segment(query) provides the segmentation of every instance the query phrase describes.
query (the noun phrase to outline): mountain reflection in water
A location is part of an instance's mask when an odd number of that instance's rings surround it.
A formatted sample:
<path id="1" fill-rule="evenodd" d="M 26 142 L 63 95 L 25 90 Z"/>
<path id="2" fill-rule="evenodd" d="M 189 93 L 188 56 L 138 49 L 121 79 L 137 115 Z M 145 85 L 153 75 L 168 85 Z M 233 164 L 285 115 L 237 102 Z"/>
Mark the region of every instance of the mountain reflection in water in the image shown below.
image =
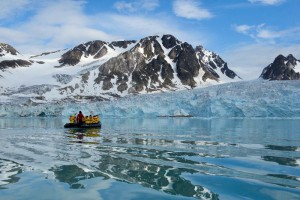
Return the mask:
<path id="1" fill-rule="evenodd" d="M 204 199 L 218 199 L 218 195 L 211 192 L 202 186 L 194 185 L 189 181 L 181 177 L 181 173 L 196 173 L 198 172 L 192 169 L 177 168 L 144 162 L 137 160 L 126 159 L 120 156 L 125 152 L 119 152 L 119 148 L 109 150 L 106 148 L 98 147 L 99 153 L 102 154 L 100 159 L 95 162 L 100 164 L 95 168 L 98 170 L 91 172 L 86 172 L 77 166 L 75 165 L 67 165 L 50 169 L 54 172 L 56 179 L 69 184 L 72 189 L 77 189 L 84 188 L 84 185 L 80 184 L 80 180 L 96 177 L 113 178 L 117 180 L 138 184 L 174 195 L 179 195 Z M 95 142 L 88 141 L 85 139 L 100 137 L 100 129 L 70 129 L 66 131 L 68 138 L 78 139 L 70 141 L 85 144 L 98 144 Z M 125 138 L 120 138 L 118 137 L 116 142 L 120 144 L 127 144 L 132 143 L 136 145 L 142 145 L 148 142 L 143 139 L 136 138 L 130 141 Z M 167 153 L 163 151 L 156 151 L 144 149 L 138 153 L 146 153 L 148 158 L 153 159 L 164 158 L 158 154 Z M 139 155 L 135 152 L 135 148 L 124 149 L 128 155 L 144 158 L 143 154 Z M 112 142 L 109 140 L 103 139 L 104 142 Z M 169 140 L 168 142 L 173 142 L 175 141 Z M 164 140 L 159 142 L 164 143 Z"/>
<path id="2" fill-rule="evenodd" d="M 16 183 L 20 178 L 16 176 L 22 172 L 21 164 L 20 166 L 18 163 L 8 160 L 4 159 L 0 159 L 0 189 L 5 189 L 5 185 L 7 184 Z"/>
<path id="3" fill-rule="evenodd" d="M 287 199 L 297 199 L 300 195 L 300 161 L 299 148 L 300 136 L 299 132 L 300 126 L 299 120 L 267 119 L 208 119 L 186 118 L 132 119 L 103 119 L 103 129 L 63 129 L 64 120 L 57 118 L 23 118 L 17 119 L 0 119 L 1 138 L 0 143 L 0 199 L 4 199 L 10 195 L 20 194 L 17 186 L 24 184 L 21 180 L 29 180 L 33 177 L 40 178 L 29 173 L 41 173 L 54 182 L 43 180 L 33 180 L 33 183 L 44 183 L 45 190 L 52 190 L 46 185 L 52 183 L 53 187 L 60 184 L 64 185 L 62 192 L 72 191 L 67 194 L 94 190 L 91 195 L 100 195 L 112 200 L 112 196 L 104 196 L 116 192 L 116 185 L 126 188 L 130 199 L 143 198 L 145 192 L 153 198 L 180 199 L 196 198 L 201 199 L 230 199 L 238 197 L 253 199 L 282 199 L 283 195 Z M 33 194 L 37 193 L 39 189 L 31 186 L 26 198 L 34 198 Z M 106 191 L 91 187 L 91 183 L 102 183 Z"/>

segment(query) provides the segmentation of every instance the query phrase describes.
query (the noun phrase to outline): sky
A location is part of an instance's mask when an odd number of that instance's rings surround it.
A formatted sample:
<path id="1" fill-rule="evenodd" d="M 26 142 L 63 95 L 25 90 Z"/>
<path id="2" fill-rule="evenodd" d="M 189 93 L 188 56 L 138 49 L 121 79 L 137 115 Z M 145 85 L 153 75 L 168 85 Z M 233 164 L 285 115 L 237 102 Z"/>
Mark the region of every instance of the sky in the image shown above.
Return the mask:
<path id="1" fill-rule="evenodd" d="M 0 42 L 10 44 L 22 54 L 35 54 L 67 48 L 71 48 L 79 44 L 93 40 L 113 41 L 118 40 L 137 40 L 152 35 L 172 34 L 181 41 L 189 43 L 195 47 L 201 45 L 205 48 L 218 54 L 227 62 L 229 67 L 245 80 L 258 78 L 263 68 L 272 62 L 280 54 L 285 55 L 292 54 L 300 60 L 300 0 L 50 0 L 0 0 Z"/>

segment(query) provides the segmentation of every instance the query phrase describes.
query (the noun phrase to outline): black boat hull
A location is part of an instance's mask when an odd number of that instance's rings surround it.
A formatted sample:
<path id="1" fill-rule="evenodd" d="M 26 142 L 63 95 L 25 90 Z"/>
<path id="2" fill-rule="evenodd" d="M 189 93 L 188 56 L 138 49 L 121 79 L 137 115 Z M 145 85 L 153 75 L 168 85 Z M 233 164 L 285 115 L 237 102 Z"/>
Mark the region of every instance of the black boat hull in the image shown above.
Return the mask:
<path id="1" fill-rule="evenodd" d="M 66 123 L 64 126 L 64 128 L 101 128 L 101 124 L 102 125 L 100 121 L 99 123 L 95 124 L 82 124 Z"/>

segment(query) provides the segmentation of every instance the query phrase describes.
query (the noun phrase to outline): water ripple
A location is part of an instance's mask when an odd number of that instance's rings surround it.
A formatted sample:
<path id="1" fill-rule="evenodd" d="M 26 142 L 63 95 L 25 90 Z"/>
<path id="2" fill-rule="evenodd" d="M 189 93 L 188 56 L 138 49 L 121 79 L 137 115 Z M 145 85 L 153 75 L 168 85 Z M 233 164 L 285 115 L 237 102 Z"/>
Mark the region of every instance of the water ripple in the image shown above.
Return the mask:
<path id="1" fill-rule="evenodd" d="M 68 184 L 73 189 L 86 189 L 82 181 L 100 177 L 138 185 L 168 194 L 201 199 L 219 199 L 223 192 L 212 183 L 208 184 L 205 180 L 214 178 L 231 180 L 233 179 L 241 184 L 245 182 L 254 182 L 261 187 L 275 188 L 297 194 L 294 190 L 300 189 L 299 147 L 294 142 L 288 143 L 285 137 L 280 135 L 281 143 L 270 141 L 270 136 L 266 134 L 265 138 L 254 133 L 248 134 L 233 132 L 221 133 L 214 129 L 196 129 L 194 124 L 187 124 L 184 128 L 179 125 L 178 129 L 168 127 L 158 131 L 152 127 L 148 129 L 139 127 L 119 129 L 110 128 L 83 130 L 46 129 L 42 128 L 30 129 L 26 131 L 13 129 L 6 130 L 8 134 L 1 134 L 2 138 L 0 142 L 0 152 L 3 157 L 0 161 L 0 185 L 18 182 L 17 174 L 22 172 L 23 165 L 35 171 L 39 171 L 48 174 L 52 174 L 53 178 Z M 192 180 L 200 175 L 203 179 Z M 230 187 L 225 184 L 223 187 Z M 239 126 L 238 130 L 243 130 Z"/>

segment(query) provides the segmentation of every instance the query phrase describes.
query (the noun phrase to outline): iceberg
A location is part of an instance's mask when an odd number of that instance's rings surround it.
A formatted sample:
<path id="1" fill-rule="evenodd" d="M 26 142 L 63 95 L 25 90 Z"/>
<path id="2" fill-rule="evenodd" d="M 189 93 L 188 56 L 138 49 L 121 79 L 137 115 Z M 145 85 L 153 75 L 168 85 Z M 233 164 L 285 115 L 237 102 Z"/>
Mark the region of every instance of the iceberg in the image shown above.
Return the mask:
<path id="1" fill-rule="evenodd" d="M 52 102 L 28 105 L 26 106 L 5 101 L 0 104 L 0 116 L 67 116 L 76 113 L 80 110 L 87 114 L 97 114 L 105 118 L 137 118 L 142 117 L 146 118 L 157 117 L 201 117 L 205 118 L 224 117 L 281 117 L 285 118 L 300 117 L 300 81 L 271 81 L 255 80 L 253 81 L 243 81 L 223 84 L 201 88 L 162 93 L 135 95 L 128 96 L 109 101 L 82 101 L 78 103 L 58 102 Z"/>

